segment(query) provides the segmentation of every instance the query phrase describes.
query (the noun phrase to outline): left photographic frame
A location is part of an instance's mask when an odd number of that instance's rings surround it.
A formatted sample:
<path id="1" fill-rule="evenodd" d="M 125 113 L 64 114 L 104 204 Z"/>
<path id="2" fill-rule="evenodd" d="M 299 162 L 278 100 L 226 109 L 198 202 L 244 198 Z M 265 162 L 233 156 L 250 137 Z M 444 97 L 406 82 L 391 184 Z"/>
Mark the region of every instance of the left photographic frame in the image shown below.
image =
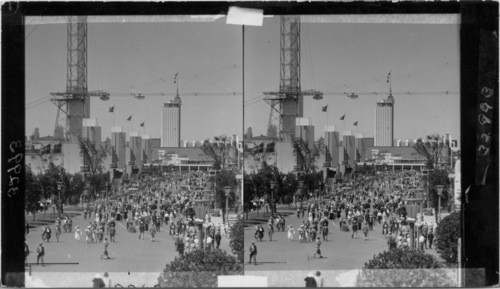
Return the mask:
<path id="1" fill-rule="evenodd" d="M 8 62 L 23 76 L 12 83 L 21 97 L 1 101 L 22 116 L 7 139 L 13 149 L 3 151 L 3 157 L 12 160 L 13 169 L 8 172 L 19 181 L 18 194 L 10 196 L 10 203 L 1 202 L 14 219 L 3 215 L 2 247 L 12 246 L 12 258 L 3 260 L 3 283 L 28 287 L 87 287 L 102 283 L 107 287 L 124 286 L 217 286 L 217 275 L 243 275 L 242 245 L 243 235 L 238 236 L 242 198 L 241 160 L 243 127 L 241 27 L 226 24 L 225 7 L 211 6 L 211 11 L 195 6 L 170 6 L 170 14 L 158 5 L 157 15 L 95 15 L 92 11 L 106 11 L 112 7 L 104 5 L 85 11 L 85 15 L 69 10 L 59 13 L 57 9 L 46 15 L 34 15 L 35 6 L 24 6 L 24 15 L 11 18 L 20 21 L 12 26 L 12 36 L 18 40 L 16 52 L 4 45 L 4 60 L 9 53 L 19 55 Z M 4 28 L 9 25 L 7 16 L 4 20 Z M 71 278 L 60 278 L 62 273 Z M 3 133 L 6 126 L 4 114 Z"/>

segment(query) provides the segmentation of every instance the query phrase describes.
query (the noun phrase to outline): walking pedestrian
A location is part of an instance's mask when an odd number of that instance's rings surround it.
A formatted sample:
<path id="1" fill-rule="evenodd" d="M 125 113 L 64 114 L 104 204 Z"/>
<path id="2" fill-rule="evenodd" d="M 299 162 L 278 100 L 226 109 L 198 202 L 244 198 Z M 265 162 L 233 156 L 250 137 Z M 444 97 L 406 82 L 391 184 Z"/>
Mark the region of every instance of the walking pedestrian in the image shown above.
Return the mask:
<path id="1" fill-rule="evenodd" d="M 153 225 L 151 225 L 150 228 L 151 239 L 153 243 L 155 240 L 155 236 L 157 231 L 155 226 Z"/>
<path id="2" fill-rule="evenodd" d="M 24 249 L 25 257 L 25 263 L 27 263 L 27 259 L 30 253 L 30 252 L 29 248 L 26 242 L 25 243 L 25 251 Z"/>
<path id="3" fill-rule="evenodd" d="M 115 226 L 111 226 L 109 229 L 110 240 L 111 242 L 115 242 L 116 228 Z"/>
<path id="4" fill-rule="evenodd" d="M 432 249 L 432 247 L 434 236 L 432 228 L 431 228 L 428 233 L 429 247 L 429 249 Z"/>
<path id="5" fill-rule="evenodd" d="M 254 241 L 253 243 L 252 241 L 252 243 L 249 249 L 250 253 L 249 262 L 250 265 L 252 261 L 253 258 L 254 262 L 254 265 L 256 265 L 257 248 Z"/>
<path id="6" fill-rule="evenodd" d="M 369 227 L 367 223 L 365 222 L 363 227 L 362 230 L 364 235 L 364 239 L 366 240 L 368 239 Z"/>
<path id="7" fill-rule="evenodd" d="M 40 243 L 38 248 L 37 249 L 37 265 L 39 265 L 39 261 L 41 260 L 42 264 L 43 267 L 44 265 L 44 260 L 45 250 L 43 246 L 43 243 Z"/>
<path id="8" fill-rule="evenodd" d="M 81 229 L 80 228 L 78 224 L 75 228 L 75 233 L 74 237 L 76 241 L 80 242 L 81 237 L 82 233 Z"/>
<path id="9" fill-rule="evenodd" d="M 107 238 L 104 238 L 103 245 L 103 254 L 101 255 L 101 259 L 105 258 L 106 259 L 110 259 L 108 252 L 109 240 L 108 242 Z"/>
<path id="10" fill-rule="evenodd" d="M 352 224 L 352 228 L 353 232 L 351 238 L 354 238 L 354 235 L 356 236 L 355 238 L 357 238 L 357 232 L 358 228 L 357 219 L 355 218 L 353 218 Z"/>
<path id="11" fill-rule="evenodd" d="M 319 236 L 316 241 L 316 250 L 314 254 L 313 253 L 313 258 L 315 258 L 317 254 L 318 256 L 319 254 L 319 258 L 323 258 L 323 255 L 322 257 L 320 248 L 321 244 L 321 239 Z"/>
<path id="12" fill-rule="evenodd" d="M 293 240 L 293 236 L 295 232 L 295 231 L 292 225 L 289 225 L 288 228 L 288 238 L 291 242 Z"/>
<path id="13" fill-rule="evenodd" d="M 219 249 L 221 241 L 221 234 L 220 230 L 216 232 L 215 236 L 216 248 Z"/>

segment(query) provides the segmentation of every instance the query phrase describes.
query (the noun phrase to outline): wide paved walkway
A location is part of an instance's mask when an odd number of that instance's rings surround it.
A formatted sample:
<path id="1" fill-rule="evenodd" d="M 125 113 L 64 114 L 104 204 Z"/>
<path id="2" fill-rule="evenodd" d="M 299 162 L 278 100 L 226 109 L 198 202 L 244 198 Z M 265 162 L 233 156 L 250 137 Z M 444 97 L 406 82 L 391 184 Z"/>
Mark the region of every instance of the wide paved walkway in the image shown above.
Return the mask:
<path id="1" fill-rule="evenodd" d="M 257 265 L 249 265 L 246 263 L 245 272 L 250 275 L 252 271 L 285 270 L 346 270 L 361 269 L 367 261 L 373 258 L 373 256 L 388 249 L 386 237 L 381 232 L 383 226 L 376 224 L 369 234 L 368 240 L 364 240 L 363 232 L 358 231 L 358 238 L 351 238 L 352 232 L 344 232 L 340 230 L 338 220 L 333 221 L 329 220 L 329 229 L 328 242 L 322 241 L 321 250 L 324 258 L 312 258 L 316 248 L 315 242 L 305 243 L 298 242 L 298 233 L 296 232 L 293 241 L 289 241 L 287 237 L 287 231 L 281 232 L 275 231 L 272 242 L 270 242 L 267 232 L 267 223 L 263 225 L 265 232 L 263 242 L 257 241 L 254 239 L 255 225 L 245 228 L 245 261 L 248 262 L 249 256 L 248 248 L 253 240 L 258 248 Z M 286 217 L 286 226 L 291 224 L 296 230 L 306 217 L 298 219 L 294 213 Z M 428 253 L 432 253 L 433 250 L 429 250 Z"/>
<path id="2" fill-rule="evenodd" d="M 45 249 L 45 266 L 36 265 L 36 249 L 41 241 L 41 227 L 32 228 L 27 236 L 27 243 L 32 253 L 28 256 L 28 263 L 32 263 L 31 271 L 31 278 L 40 284 L 47 284 L 53 286 L 58 275 L 51 273 L 70 272 L 82 274 L 90 278 L 88 284 L 83 284 L 60 275 L 61 286 L 72 286 L 85 287 L 93 285 L 90 281 L 96 273 L 115 272 L 115 276 L 124 276 L 124 282 L 130 282 L 130 276 L 149 273 L 153 273 L 155 277 L 152 285 L 156 284 L 157 278 L 164 267 L 178 255 L 175 249 L 174 241 L 168 232 L 168 228 L 163 225 L 157 234 L 155 242 L 152 242 L 149 232 L 145 232 L 145 239 L 138 239 L 138 233 L 129 233 L 126 229 L 126 222 L 117 222 L 116 242 L 109 245 L 108 250 L 111 259 L 100 259 L 104 247 L 99 243 L 87 244 L 83 236 L 79 243 L 74 238 L 74 233 L 62 233 L 59 242 L 55 241 L 54 226 L 51 226 L 52 236 L 49 243 L 43 242 Z M 90 221 L 84 219 L 82 215 L 73 217 L 73 227 L 79 225 L 82 230 L 87 227 Z M 229 239 L 222 237 L 221 248 L 230 252 Z M 66 276 L 75 276 L 73 273 Z M 104 236 L 109 240 L 109 235 Z"/>

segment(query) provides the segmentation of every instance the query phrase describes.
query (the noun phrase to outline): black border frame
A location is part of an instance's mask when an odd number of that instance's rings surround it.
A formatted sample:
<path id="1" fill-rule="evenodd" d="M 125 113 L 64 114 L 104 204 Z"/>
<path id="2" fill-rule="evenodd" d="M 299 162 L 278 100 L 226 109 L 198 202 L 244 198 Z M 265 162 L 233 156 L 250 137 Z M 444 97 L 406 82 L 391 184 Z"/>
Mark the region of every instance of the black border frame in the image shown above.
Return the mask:
<path id="1" fill-rule="evenodd" d="M 478 66 L 479 60 L 479 34 L 481 30 L 494 31 L 498 34 L 498 3 L 473 1 L 461 2 L 403 2 L 393 3 L 385 1 L 382 2 L 291 2 L 169 2 L 165 3 L 151 2 L 5 2 L 2 8 L 2 131 L 2 229 L 1 281 L 5 286 L 24 287 L 24 195 L 24 181 L 25 168 L 21 165 L 19 171 L 15 166 L 18 159 L 11 159 L 20 153 L 24 156 L 25 96 L 24 16 L 104 15 L 135 15 L 226 14 L 230 6 L 263 9 L 264 14 L 390 14 L 453 14 L 460 14 L 462 19 L 460 35 L 461 73 L 461 113 L 462 205 L 462 248 L 461 255 L 465 268 L 484 268 L 485 283 L 475 283 L 473 276 L 465 275 L 465 286 L 495 285 L 499 283 L 499 233 L 498 138 L 498 81 L 495 86 L 494 109 L 492 123 L 491 162 L 485 185 L 475 186 L 476 148 L 477 144 L 475 136 L 478 113 L 478 83 L 483 75 Z M 481 231 L 485 228 L 477 224 L 485 224 L 489 230 L 486 235 Z M 498 49 L 492 52 L 498 60 Z M 470 190 L 466 199 L 465 191 L 470 185 Z M 498 80 L 498 65 L 496 73 Z"/>

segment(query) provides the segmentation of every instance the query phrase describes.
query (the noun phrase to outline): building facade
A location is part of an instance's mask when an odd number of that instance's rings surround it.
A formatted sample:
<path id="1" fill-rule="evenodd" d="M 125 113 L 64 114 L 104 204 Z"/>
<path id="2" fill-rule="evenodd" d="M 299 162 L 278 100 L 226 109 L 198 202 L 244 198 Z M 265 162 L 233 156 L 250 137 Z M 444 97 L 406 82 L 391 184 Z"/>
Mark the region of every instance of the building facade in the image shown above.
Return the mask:
<path id="1" fill-rule="evenodd" d="M 339 163 L 339 149 L 341 145 L 341 143 L 339 133 L 336 129 L 334 125 L 328 125 L 330 126 L 325 126 L 325 146 L 327 147 L 328 153 L 328 157 L 325 161 L 330 163 L 331 168 L 332 167 L 336 167 Z"/>
<path id="2" fill-rule="evenodd" d="M 161 147 L 181 147 L 181 101 L 178 95 L 174 100 L 164 104 L 162 111 L 161 134 Z"/>
<path id="3" fill-rule="evenodd" d="M 375 110 L 375 146 L 393 146 L 394 134 L 394 99 L 391 92 L 386 100 L 384 100 L 377 102 Z"/>
<path id="4" fill-rule="evenodd" d="M 112 164 L 116 164 L 117 168 L 124 169 L 126 166 L 126 133 L 122 131 L 122 127 L 112 127 L 111 130 L 111 144 L 113 148 L 113 155 Z"/>

